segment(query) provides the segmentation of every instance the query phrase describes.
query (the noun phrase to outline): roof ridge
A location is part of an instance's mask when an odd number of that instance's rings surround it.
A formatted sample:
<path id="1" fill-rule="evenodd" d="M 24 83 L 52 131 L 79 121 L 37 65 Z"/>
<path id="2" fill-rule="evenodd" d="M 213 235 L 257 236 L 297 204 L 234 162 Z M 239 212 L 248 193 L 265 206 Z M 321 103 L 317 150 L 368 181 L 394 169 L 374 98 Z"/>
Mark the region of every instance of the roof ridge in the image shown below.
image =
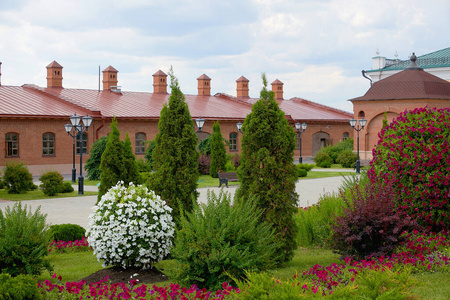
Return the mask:
<path id="1" fill-rule="evenodd" d="M 214 94 L 214 97 L 224 98 L 229 100 L 241 103 L 247 105 L 251 107 L 252 105 L 252 104 L 246 101 L 231 95 L 224 93 L 219 93 L 221 92 Z M 245 98 L 248 99 L 250 98 Z"/>
<path id="2" fill-rule="evenodd" d="M 334 108 L 330 106 L 322 104 L 301 98 L 297 97 L 294 97 L 288 100 L 291 100 L 302 103 L 303 102 L 313 106 L 320 107 L 324 108 L 330 111 L 334 111 L 340 113 L 345 113 L 353 115 L 353 113 L 346 111 L 340 109 Z"/>

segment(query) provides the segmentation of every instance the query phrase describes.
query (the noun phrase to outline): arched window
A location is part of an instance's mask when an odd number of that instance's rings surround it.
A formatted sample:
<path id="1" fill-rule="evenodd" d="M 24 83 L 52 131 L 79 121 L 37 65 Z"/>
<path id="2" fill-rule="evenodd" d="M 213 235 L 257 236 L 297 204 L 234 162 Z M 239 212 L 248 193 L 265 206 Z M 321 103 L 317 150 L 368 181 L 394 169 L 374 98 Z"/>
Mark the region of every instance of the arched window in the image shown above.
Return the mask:
<path id="1" fill-rule="evenodd" d="M 88 136 L 87 138 L 87 133 L 83 133 L 80 141 L 80 135 L 77 135 L 76 142 L 76 153 L 79 154 L 80 154 L 80 148 L 83 154 L 87 154 L 87 142 Z"/>
<path id="2" fill-rule="evenodd" d="M 358 116 L 359 119 L 364 118 L 365 118 L 365 112 L 363 111 L 359 111 Z"/>
<path id="3" fill-rule="evenodd" d="M 138 154 L 145 154 L 145 148 L 146 134 L 141 132 L 135 134 L 135 153 Z"/>
<path id="4" fill-rule="evenodd" d="M 237 133 L 235 132 L 231 132 L 229 136 L 229 150 L 232 151 L 237 151 Z"/>
<path id="5" fill-rule="evenodd" d="M 5 136 L 5 156 L 8 157 L 15 157 L 19 156 L 19 135 L 16 133 L 7 133 Z"/>
<path id="6" fill-rule="evenodd" d="M 343 140 L 345 140 L 349 138 L 349 133 L 348 132 L 344 132 L 343 135 Z"/>
<path id="7" fill-rule="evenodd" d="M 42 151 L 43 156 L 50 156 L 55 155 L 55 150 L 54 146 L 55 142 L 55 135 L 54 133 L 46 132 L 48 133 L 44 133 L 42 137 L 43 147 L 43 153 Z"/>

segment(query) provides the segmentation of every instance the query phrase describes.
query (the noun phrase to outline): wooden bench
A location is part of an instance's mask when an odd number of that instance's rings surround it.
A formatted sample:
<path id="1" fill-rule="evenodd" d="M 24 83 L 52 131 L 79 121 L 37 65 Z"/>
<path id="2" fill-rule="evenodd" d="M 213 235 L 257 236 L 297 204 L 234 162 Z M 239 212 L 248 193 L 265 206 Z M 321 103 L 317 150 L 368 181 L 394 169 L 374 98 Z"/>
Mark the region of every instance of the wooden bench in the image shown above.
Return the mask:
<path id="1" fill-rule="evenodd" d="M 219 182 L 219 189 L 223 183 L 224 184 L 225 184 L 228 189 L 228 182 L 234 181 L 238 181 L 238 178 L 235 172 L 218 172 Z"/>

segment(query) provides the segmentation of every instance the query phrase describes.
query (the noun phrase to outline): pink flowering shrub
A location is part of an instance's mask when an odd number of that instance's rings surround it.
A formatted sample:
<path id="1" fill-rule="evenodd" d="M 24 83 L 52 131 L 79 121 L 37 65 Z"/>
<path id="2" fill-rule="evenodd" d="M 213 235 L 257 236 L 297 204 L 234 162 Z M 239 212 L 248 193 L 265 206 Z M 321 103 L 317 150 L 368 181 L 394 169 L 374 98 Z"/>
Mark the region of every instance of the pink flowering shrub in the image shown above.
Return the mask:
<path id="1" fill-rule="evenodd" d="M 394 182 L 398 201 L 397 208 L 405 216 L 410 216 L 429 229 L 437 232 L 443 229 L 448 229 L 450 224 L 450 205 L 449 201 L 450 185 L 450 109 L 422 108 L 417 108 L 411 111 L 405 111 L 389 125 L 381 130 L 379 134 L 379 141 L 373 152 L 373 159 L 368 174 L 370 179 L 377 181 Z"/>
<path id="2" fill-rule="evenodd" d="M 69 241 L 67 242 L 62 240 L 58 241 L 52 241 L 49 246 L 49 253 L 66 253 L 79 252 L 88 251 L 92 250 L 86 238 L 84 236 L 81 240 Z"/>

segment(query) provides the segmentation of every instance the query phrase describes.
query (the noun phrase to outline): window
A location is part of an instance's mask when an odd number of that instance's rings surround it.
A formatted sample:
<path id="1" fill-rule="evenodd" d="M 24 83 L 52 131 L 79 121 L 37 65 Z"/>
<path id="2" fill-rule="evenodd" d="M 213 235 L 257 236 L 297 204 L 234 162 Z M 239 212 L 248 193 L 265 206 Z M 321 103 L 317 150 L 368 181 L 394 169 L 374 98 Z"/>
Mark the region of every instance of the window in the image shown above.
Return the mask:
<path id="1" fill-rule="evenodd" d="M 358 118 L 365 118 L 365 112 L 364 111 L 360 111 L 358 114 Z"/>
<path id="2" fill-rule="evenodd" d="M 87 134 L 83 132 L 82 137 L 80 142 L 80 135 L 77 135 L 76 140 L 76 153 L 79 154 L 80 154 L 80 148 L 82 149 L 82 153 L 85 154 L 87 154 Z"/>
<path id="3" fill-rule="evenodd" d="M 301 133 L 299 132 L 297 132 L 295 136 L 295 149 L 298 150 L 300 149 L 300 145 Z"/>
<path id="4" fill-rule="evenodd" d="M 54 143 L 55 141 L 55 136 L 53 133 L 47 132 L 48 133 L 44 133 L 42 138 L 43 144 L 43 151 L 42 153 L 44 156 L 55 155 Z"/>
<path id="5" fill-rule="evenodd" d="M 7 157 L 13 157 L 18 156 L 19 152 L 19 147 L 18 149 L 19 143 L 18 133 L 7 133 L 5 137 L 5 153 Z"/>
<path id="6" fill-rule="evenodd" d="M 343 135 L 343 140 L 345 140 L 349 138 L 349 133 L 348 132 L 344 132 Z"/>
<path id="7" fill-rule="evenodd" d="M 236 132 L 232 132 L 231 134 L 230 132 L 229 139 L 229 150 L 232 151 L 236 151 L 237 149 L 237 134 Z"/>
<path id="8" fill-rule="evenodd" d="M 144 154 L 145 152 L 145 143 L 146 137 L 145 133 L 139 132 L 141 133 L 136 133 L 135 138 L 135 153 L 138 154 Z"/>

